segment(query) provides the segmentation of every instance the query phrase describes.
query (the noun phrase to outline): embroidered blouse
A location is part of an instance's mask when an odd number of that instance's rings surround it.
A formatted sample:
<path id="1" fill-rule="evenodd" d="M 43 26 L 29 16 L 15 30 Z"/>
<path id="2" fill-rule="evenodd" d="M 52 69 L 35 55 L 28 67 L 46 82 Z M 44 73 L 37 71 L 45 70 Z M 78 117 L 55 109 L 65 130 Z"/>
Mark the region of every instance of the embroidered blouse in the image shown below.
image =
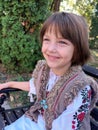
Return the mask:
<path id="1" fill-rule="evenodd" d="M 58 118 L 54 120 L 52 124 L 52 129 L 50 130 L 78 130 L 79 126 L 80 128 L 81 122 L 84 118 L 85 114 L 88 112 L 90 103 L 91 101 L 91 90 L 90 86 L 86 85 L 88 86 L 84 86 L 84 89 L 83 89 L 79 92 L 77 97 L 75 97 L 75 99 L 73 101 L 67 108 Z M 56 75 L 51 71 L 50 70 L 49 79 L 49 80 L 46 87 L 47 90 L 45 91 L 51 91 L 51 90 L 56 82 L 59 78 L 60 77 Z M 34 84 L 34 80 L 32 77 L 29 82 L 30 84 L 30 90 L 28 95 L 30 96 L 30 100 L 33 101 L 32 94 L 36 94 L 36 92 Z M 44 123 L 41 124 L 42 120 L 45 121 L 44 120 L 42 116 L 42 115 L 38 115 L 41 116 L 41 121 L 39 117 L 39 120 L 40 124 L 42 125 L 44 125 Z"/>

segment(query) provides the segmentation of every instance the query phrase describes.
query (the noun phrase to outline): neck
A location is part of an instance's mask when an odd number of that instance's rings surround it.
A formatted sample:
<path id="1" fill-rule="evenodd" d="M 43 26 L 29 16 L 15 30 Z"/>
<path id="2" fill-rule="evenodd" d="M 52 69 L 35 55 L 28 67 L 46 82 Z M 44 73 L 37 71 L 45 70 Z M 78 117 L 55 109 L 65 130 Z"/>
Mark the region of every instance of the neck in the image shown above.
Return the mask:
<path id="1" fill-rule="evenodd" d="M 57 76 L 62 76 L 67 72 L 69 72 L 67 71 L 71 68 L 69 66 L 68 68 L 62 69 L 52 69 L 54 68 L 51 69 L 53 73 Z"/>

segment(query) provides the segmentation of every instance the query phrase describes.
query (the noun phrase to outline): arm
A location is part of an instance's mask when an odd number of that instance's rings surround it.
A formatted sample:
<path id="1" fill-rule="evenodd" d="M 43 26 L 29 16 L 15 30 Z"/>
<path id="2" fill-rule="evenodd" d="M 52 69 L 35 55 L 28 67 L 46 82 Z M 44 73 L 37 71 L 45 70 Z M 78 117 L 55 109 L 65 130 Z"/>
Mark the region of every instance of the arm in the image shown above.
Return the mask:
<path id="1" fill-rule="evenodd" d="M 19 82 L 15 81 L 12 81 L 8 82 L 0 84 L 0 89 L 9 88 L 9 87 L 13 88 L 17 88 L 25 91 L 29 91 L 30 89 L 29 85 L 29 81 L 27 82 L 28 81 L 24 82 Z"/>
<path id="2" fill-rule="evenodd" d="M 12 81 L 0 84 L 0 90 L 6 88 L 10 88 L 8 87 L 13 88 L 15 88 L 20 89 L 24 91 L 29 91 L 28 96 L 30 96 L 30 102 L 33 102 L 34 100 L 32 94 L 35 94 L 36 96 L 36 91 L 34 83 L 34 78 L 32 78 L 27 82 L 18 82 Z"/>
<path id="3" fill-rule="evenodd" d="M 58 118 L 54 120 L 52 124 L 52 129 L 50 130 L 61 130 L 59 129 L 66 130 L 75 130 L 79 128 L 83 119 L 84 119 L 85 115 L 89 110 L 90 100 L 91 102 L 91 96 L 90 94 L 91 90 L 89 86 L 87 86 L 82 90 L 80 91 L 77 97 L 76 96 L 74 100 L 67 108 Z"/>
<path id="4" fill-rule="evenodd" d="M 34 88 L 34 93 L 32 91 L 28 80 L 28 82 L 21 82 L 12 81 L 8 82 L 0 84 L 0 89 L 12 87 L 10 88 L 16 88 L 26 91 L 31 91 L 29 92 L 33 94 L 37 93 L 35 91 L 35 87 L 33 82 L 32 81 L 33 85 L 32 85 Z M 40 68 L 44 63 L 46 61 L 41 60 L 43 61 L 38 61 L 38 62 L 33 72 L 32 77 L 33 79 L 33 75 L 37 75 L 36 74 L 40 69 Z"/>

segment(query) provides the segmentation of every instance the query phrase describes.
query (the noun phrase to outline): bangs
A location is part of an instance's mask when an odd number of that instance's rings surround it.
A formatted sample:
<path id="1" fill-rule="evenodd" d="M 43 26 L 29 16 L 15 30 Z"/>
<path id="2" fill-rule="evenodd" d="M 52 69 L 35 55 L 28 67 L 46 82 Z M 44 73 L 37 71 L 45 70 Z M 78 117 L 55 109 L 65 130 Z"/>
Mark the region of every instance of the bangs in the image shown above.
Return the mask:
<path id="1" fill-rule="evenodd" d="M 50 21 L 49 21 L 45 23 L 42 29 L 40 35 L 41 33 L 40 38 L 42 43 L 43 39 L 43 37 L 46 32 L 50 32 L 49 33 L 53 32 L 57 38 L 60 36 L 64 38 L 65 39 L 71 40 L 70 39 L 70 35 L 69 37 L 70 33 L 69 35 L 68 31 L 69 33 L 68 28 L 67 22 L 66 24 L 62 22 L 62 19 L 61 21 L 57 19 L 54 20 Z"/>
<path id="2" fill-rule="evenodd" d="M 59 38 L 59 36 L 62 36 L 62 33 L 58 24 L 57 23 L 53 23 L 49 25 L 45 32 L 45 33 L 49 32 L 50 33 L 54 33 L 57 38 Z"/>

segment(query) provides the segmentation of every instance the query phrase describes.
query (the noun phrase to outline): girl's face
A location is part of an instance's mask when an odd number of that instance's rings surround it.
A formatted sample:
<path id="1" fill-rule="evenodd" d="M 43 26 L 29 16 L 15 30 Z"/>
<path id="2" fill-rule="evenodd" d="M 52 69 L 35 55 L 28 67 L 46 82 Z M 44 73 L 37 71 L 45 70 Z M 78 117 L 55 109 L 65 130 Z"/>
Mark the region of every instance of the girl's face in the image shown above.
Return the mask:
<path id="1" fill-rule="evenodd" d="M 71 62 L 73 55 L 74 50 L 74 46 L 69 40 L 65 39 L 60 35 L 58 33 L 58 36 L 56 36 L 55 31 L 51 30 L 52 31 L 46 31 L 45 35 L 43 37 L 42 47 L 42 51 L 44 58 L 45 58 L 48 65 L 56 75 L 60 75 L 60 76 L 64 74 L 69 68 L 71 66 Z"/>

